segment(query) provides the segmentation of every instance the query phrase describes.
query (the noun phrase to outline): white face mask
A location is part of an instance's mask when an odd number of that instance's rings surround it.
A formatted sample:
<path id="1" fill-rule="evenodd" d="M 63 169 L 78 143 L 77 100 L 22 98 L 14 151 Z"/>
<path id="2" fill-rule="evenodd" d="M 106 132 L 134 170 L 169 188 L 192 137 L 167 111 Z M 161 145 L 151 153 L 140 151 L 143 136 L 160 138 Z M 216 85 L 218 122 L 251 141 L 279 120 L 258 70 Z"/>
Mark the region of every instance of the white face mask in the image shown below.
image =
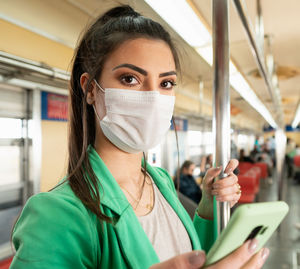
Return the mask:
<path id="1" fill-rule="evenodd" d="M 159 144 L 170 127 L 175 101 L 175 96 L 169 96 L 160 94 L 158 91 L 140 91 L 108 88 L 104 91 L 102 87 L 95 81 L 97 85 L 105 94 L 105 99 L 106 115 L 101 121 L 94 107 L 97 116 L 100 122 L 100 126 L 105 136 L 116 146 L 125 152 L 136 153 L 149 150 Z"/>

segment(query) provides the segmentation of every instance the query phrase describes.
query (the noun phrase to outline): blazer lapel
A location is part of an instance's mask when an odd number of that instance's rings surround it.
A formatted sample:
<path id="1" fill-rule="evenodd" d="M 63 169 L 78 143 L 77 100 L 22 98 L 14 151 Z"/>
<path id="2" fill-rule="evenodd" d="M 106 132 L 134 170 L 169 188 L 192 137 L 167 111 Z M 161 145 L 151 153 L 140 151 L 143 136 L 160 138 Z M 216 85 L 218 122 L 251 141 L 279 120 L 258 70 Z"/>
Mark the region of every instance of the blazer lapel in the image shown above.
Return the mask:
<path id="1" fill-rule="evenodd" d="M 137 218 L 129 202 L 116 181 L 98 154 L 91 145 L 89 148 L 89 158 L 94 171 L 101 182 L 102 188 L 99 189 L 101 196 L 101 204 L 107 207 L 117 215 L 117 220 L 114 226 L 114 229 L 118 238 L 120 248 L 130 268 L 148 268 L 152 265 L 159 262 L 159 259 L 152 245 Z"/>
<path id="2" fill-rule="evenodd" d="M 114 229 L 118 238 L 121 250 L 128 264 L 132 268 L 147 268 L 160 261 L 152 245 L 143 229 L 126 197 L 116 181 L 98 154 L 92 146 L 89 146 L 88 152 L 91 164 L 96 175 L 101 182 L 99 190 L 101 197 L 101 204 L 105 206 L 115 213 L 118 217 L 114 227 Z M 147 164 L 147 170 L 160 190 L 162 194 L 169 203 L 180 218 L 188 233 L 192 243 L 193 249 L 201 249 L 198 237 L 190 217 L 181 204 L 177 196 L 169 186 L 169 178 L 167 178 L 165 174 Z"/>
<path id="3" fill-rule="evenodd" d="M 124 211 L 119 220 L 115 226 L 115 230 L 117 235 L 119 239 L 119 243 L 123 253 L 127 261 L 131 268 L 148 268 L 152 265 L 160 262 L 158 257 L 152 245 L 143 229 L 138 220 L 131 206 L 128 209 Z"/>

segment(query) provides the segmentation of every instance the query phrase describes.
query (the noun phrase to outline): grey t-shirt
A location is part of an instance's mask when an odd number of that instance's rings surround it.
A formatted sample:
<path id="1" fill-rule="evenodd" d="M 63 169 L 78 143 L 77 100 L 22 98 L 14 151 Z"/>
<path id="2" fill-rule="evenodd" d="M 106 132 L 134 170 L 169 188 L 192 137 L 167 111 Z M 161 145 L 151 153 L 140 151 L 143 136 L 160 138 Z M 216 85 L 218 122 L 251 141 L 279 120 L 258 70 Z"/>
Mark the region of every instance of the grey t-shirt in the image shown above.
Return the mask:
<path id="1" fill-rule="evenodd" d="M 154 248 L 161 262 L 180 254 L 187 252 L 192 251 L 192 247 L 190 239 L 188 234 L 184 226 L 176 213 L 161 193 L 151 178 L 153 184 L 154 190 L 154 206 L 151 212 L 144 216 L 138 216 L 138 219 Z"/>

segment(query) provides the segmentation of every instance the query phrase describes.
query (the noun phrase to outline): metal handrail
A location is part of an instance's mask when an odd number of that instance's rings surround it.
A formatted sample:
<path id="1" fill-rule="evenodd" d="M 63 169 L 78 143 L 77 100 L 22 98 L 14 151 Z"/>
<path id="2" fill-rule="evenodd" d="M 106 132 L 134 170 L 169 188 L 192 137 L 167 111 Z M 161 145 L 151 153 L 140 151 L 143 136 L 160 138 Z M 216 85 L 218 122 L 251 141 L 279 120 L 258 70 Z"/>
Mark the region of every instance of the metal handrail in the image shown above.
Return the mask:
<path id="1" fill-rule="evenodd" d="M 258 65 L 258 69 L 260 73 L 266 84 L 269 93 L 274 104 L 279 108 L 280 108 L 279 101 L 276 97 L 274 93 L 274 89 L 272 84 L 271 79 L 266 70 L 266 68 L 260 52 L 250 30 L 249 24 L 242 7 L 240 0 L 233 0 L 235 6 L 238 14 L 240 18 L 250 44 L 251 50 L 256 61 Z M 282 127 L 283 125 L 282 118 L 282 114 L 279 120 L 277 117 L 276 122 L 277 124 Z"/>

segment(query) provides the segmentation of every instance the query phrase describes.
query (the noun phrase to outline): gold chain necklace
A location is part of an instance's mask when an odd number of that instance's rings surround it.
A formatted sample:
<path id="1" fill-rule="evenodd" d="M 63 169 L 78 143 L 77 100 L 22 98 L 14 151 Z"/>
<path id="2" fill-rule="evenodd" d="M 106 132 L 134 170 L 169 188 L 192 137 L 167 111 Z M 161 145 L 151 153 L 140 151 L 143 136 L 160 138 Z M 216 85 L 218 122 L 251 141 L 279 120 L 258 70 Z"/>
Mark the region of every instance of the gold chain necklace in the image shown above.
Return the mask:
<path id="1" fill-rule="evenodd" d="M 136 204 L 136 207 L 135 205 L 134 209 L 135 211 L 138 206 L 143 195 L 145 182 L 146 182 L 148 186 L 149 185 L 153 185 L 150 179 L 150 184 L 148 184 L 146 181 L 146 177 L 144 177 L 144 182 L 143 182 L 141 194 L 139 199 L 136 199 L 128 190 L 123 187 L 120 186 L 122 190 L 124 190 L 135 200 Z M 154 205 L 152 205 L 153 203 L 153 194 L 154 188 L 153 191 L 151 189 L 150 194 L 150 203 L 149 203 L 145 205 L 141 205 L 141 206 L 150 210 L 152 209 Z M 146 176 L 148 175 L 150 177 L 147 172 Z"/>
<path id="2" fill-rule="evenodd" d="M 134 197 L 129 191 L 124 188 L 120 188 L 126 191 L 135 201 L 136 202 L 136 206 L 134 208 L 135 211 L 138 206 L 139 205 L 143 207 L 149 209 L 147 210 L 151 210 L 153 207 L 152 202 L 153 204 L 153 194 L 151 189 L 150 192 L 150 202 L 145 205 L 141 204 L 140 201 L 142 197 L 141 195 L 141 198 L 139 200 Z"/>

